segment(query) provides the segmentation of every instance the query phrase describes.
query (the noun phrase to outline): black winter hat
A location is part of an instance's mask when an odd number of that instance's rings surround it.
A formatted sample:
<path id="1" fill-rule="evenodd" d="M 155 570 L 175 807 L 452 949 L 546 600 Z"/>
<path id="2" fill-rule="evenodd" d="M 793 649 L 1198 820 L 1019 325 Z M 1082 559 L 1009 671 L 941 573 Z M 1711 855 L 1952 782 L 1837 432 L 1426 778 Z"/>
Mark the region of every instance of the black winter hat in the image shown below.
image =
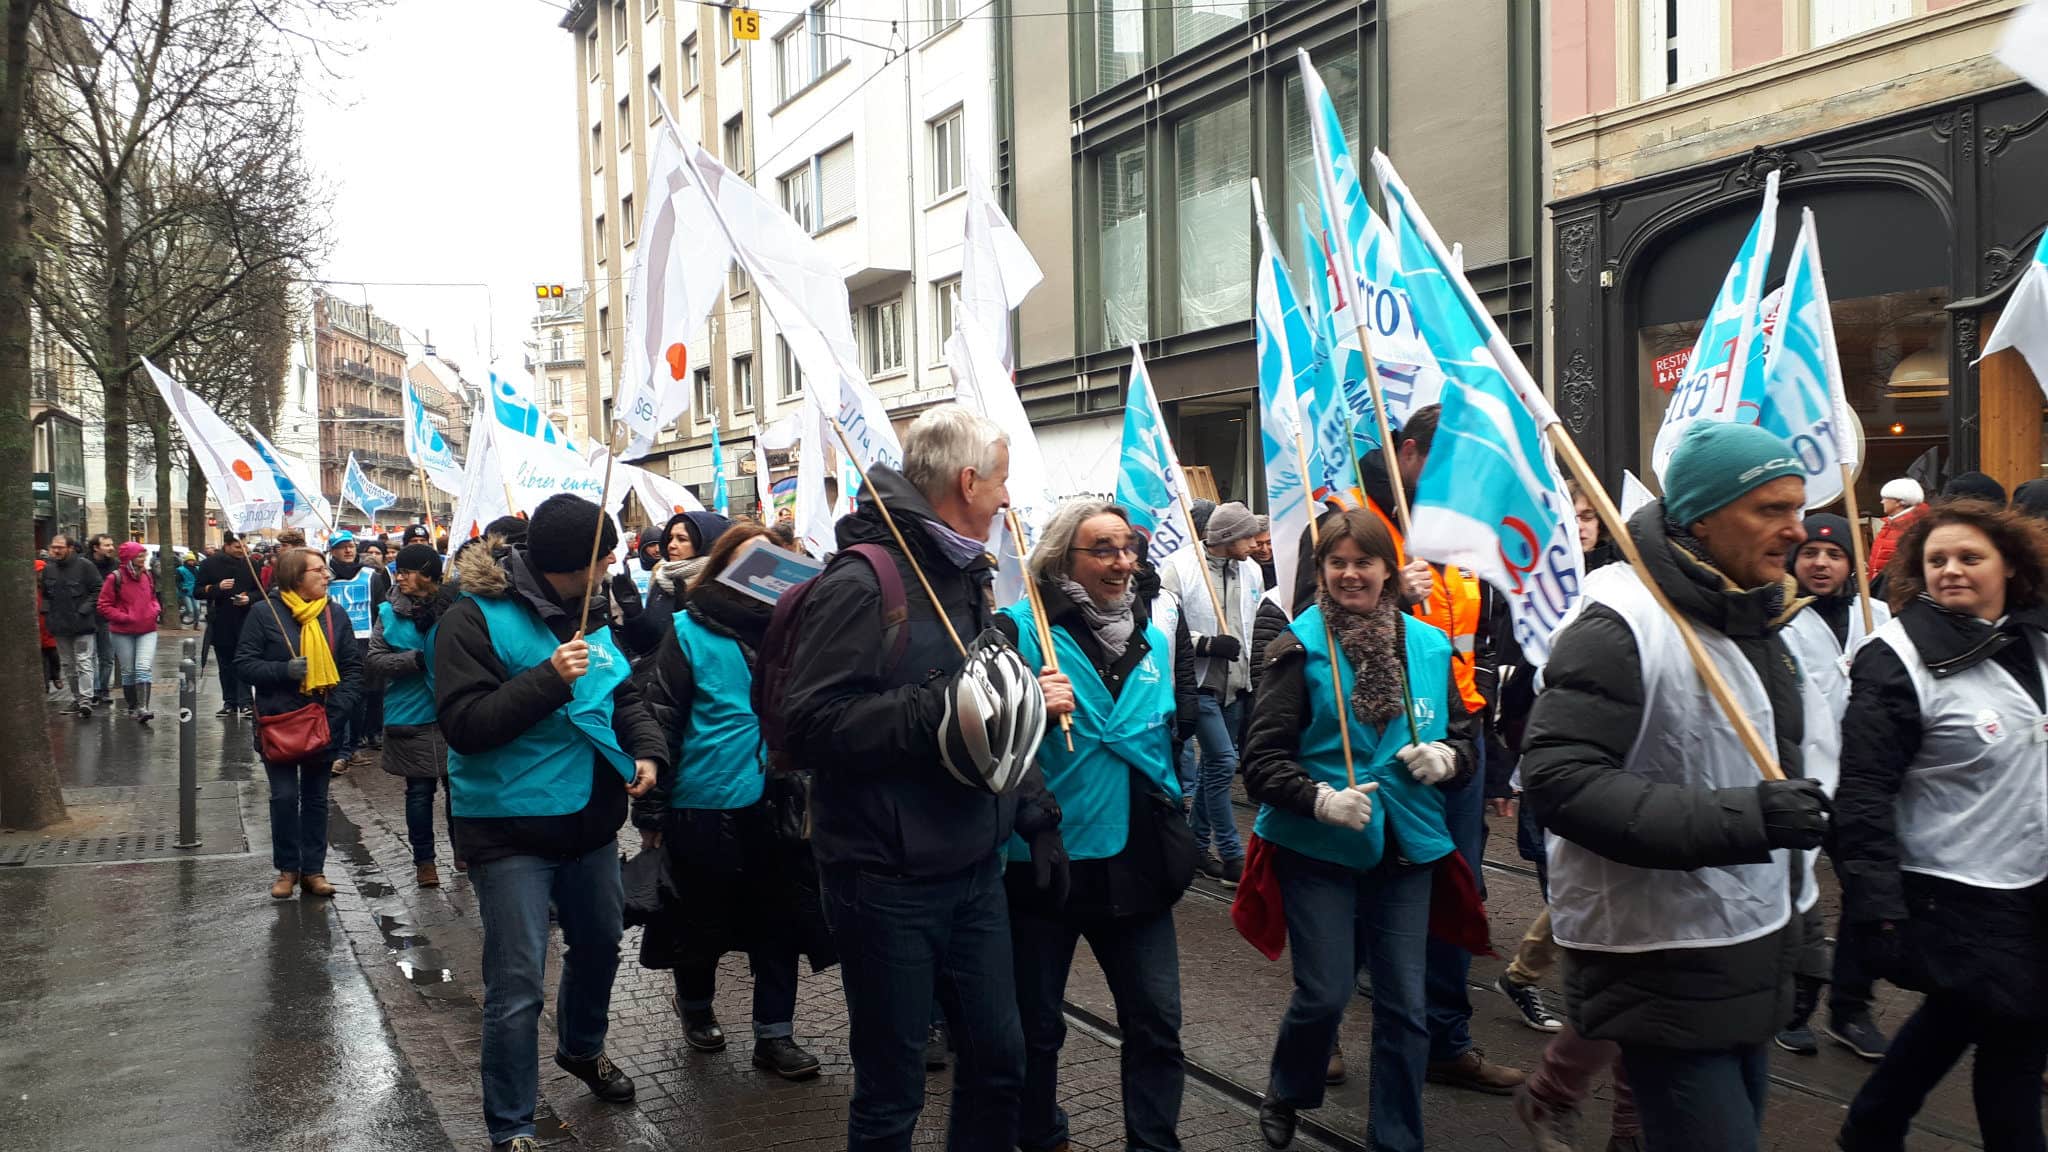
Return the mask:
<path id="1" fill-rule="evenodd" d="M 493 520 L 485 527 L 485 535 L 496 535 L 502 537 L 505 543 L 512 545 L 522 544 L 526 539 L 529 529 L 528 520 L 510 514 Z"/>
<path id="2" fill-rule="evenodd" d="M 1978 499 L 1985 500 L 2002 507 L 2007 503 L 2007 494 L 2003 486 L 1983 472 L 1972 471 L 1960 474 L 1950 479 L 1942 489 L 1941 498 L 1945 500 L 1962 499 Z"/>
<path id="3" fill-rule="evenodd" d="M 441 556 L 429 545 L 424 543 L 412 543 L 398 550 L 394 561 L 396 570 L 400 572 L 415 572 L 437 581 L 441 578 L 443 569 Z"/>
<path id="4" fill-rule="evenodd" d="M 1846 518 L 1832 513 L 1812 513 L 1805 518 L 1806 543 L 1831 543 L 1840 548 L 1846 556 L 1854 553 L 1850 532 L 1850 525 Z"/>
<path id="5" fill-rule="evenodd" d="M 531 562 L 541 573 L 564 573 L 580 571 L 590 566 L 594 535 L 603 532 L 596 551 L 601 559 L 616 549 L 619 534 L 610 516 L 603 513 L 595 503 L 567 493 L 559 493 L 550 497 L 537 508 L 527 525 L 526 549 Z"/>

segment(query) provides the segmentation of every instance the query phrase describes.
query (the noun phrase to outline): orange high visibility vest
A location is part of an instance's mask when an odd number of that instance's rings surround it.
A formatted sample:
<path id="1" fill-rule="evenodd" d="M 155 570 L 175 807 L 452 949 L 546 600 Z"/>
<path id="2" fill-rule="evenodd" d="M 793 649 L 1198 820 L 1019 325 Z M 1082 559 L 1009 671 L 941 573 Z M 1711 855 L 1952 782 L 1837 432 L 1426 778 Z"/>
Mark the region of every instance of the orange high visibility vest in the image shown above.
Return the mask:
<path id="1" fill-rule="evenodd" d="M 1481 595 L 1475 575 L 1454 566 L 1432 566 L 1432 590 L 1425 601 L 1411 608 L 1412 615 L 1445 631 L 1452 643 L 1454 681 L 1469 713 L 1477 713 L 1485 707 L 1485 700 L 1476 683 L 1476 636 L 1480 622 Z M 1386 527 L 1396 546 L 1397 558 L 1405 566 L 1405 542 L 1397 524 L 1368 496 L 1367 505 Z"/>

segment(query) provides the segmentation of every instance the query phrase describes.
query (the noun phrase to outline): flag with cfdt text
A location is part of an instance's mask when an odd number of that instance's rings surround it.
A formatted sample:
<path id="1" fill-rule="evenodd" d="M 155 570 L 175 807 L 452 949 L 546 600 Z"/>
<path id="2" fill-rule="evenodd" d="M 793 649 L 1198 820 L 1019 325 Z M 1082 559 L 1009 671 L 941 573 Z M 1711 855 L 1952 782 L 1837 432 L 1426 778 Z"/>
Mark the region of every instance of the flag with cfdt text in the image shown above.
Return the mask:
<path id="1" fill-rule="evenodd" d="M 1118 503 L 1130 512 L 1134 528 L 1150 539 L 1148 560 L 1162 570 L 1167 560 L 1190 543 L 1183 506 L 1185 481 L 1139 349 L 1133 344 L 1115 495 Z"/>

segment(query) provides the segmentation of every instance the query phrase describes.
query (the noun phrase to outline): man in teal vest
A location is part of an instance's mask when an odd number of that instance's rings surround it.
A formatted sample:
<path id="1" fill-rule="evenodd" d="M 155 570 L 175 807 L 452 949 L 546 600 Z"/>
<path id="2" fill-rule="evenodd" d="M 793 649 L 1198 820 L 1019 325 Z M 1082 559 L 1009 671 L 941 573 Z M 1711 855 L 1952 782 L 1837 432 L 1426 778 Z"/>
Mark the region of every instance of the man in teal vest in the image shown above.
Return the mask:
<path id="1" fill-rule="evenodd" d="M 648 792 L 669 755 L 661 728 L 646 711 L 608 627 L 609 609 L 602 581 L 590 592 L 592 543 L 604 565 L 618 542 L 612 519 L 588 501 L 563 493 L 543 502 L 530 519 L 525 547 L 469 549 L 457 563 L 462 599 L 440 619 L 432 647 L 436 703 L 447 744 L 455 835 L 468 865 L 484 927 L 483 1095 L 488 1132 L 500 1152 L 532 1152 L 538 1079 L 537 1038 L 551 901 L 566 945 L 558 1002 L 556 1064 L 585 1082 L 601 1100 L 624 1103 L 634 1099 L 634 1083 L 605 1056 L 610 994 L 619 958 L 623 896 L 615 834 L 626 819 L 628 797 Z"/>

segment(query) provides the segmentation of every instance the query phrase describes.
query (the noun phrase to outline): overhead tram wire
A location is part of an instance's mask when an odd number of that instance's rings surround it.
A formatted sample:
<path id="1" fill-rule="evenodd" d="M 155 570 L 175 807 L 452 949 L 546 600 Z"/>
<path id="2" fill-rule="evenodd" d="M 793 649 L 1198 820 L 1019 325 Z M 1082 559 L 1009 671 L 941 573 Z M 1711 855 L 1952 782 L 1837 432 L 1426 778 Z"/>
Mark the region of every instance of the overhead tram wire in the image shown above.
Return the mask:
<path id="1" fill-rule="evenodd" d="M 1113 9 L 1095 8 L 1061 8 L 1009 13 L 1001 16 L 976 14 L 992 5 L 985 3 L 970 12 L 953 17 L 883 17 L 834 12 L 830 19 L 871 23 L 939 25 L 943 29 L 964 21 L 990 21 L 1045 17 L 1112 15 L 1161 11 L 1200 12 L 1244 8 L 1242 0 L 1196 0 L 1186 3 L 1119 5 Z M 678 2 L 725 11 L 744 9 L 768 16 L 795 18 L 807 15 L 809 10 L 790 10 L 754 7 L 715 0 L 678 0 Z M 570 7 L 553 0 L 536 0 L 540 3 L 567 13 Z M 1285 7 L 1287 0 L 1282 0 L 1271 8 Z"/>

